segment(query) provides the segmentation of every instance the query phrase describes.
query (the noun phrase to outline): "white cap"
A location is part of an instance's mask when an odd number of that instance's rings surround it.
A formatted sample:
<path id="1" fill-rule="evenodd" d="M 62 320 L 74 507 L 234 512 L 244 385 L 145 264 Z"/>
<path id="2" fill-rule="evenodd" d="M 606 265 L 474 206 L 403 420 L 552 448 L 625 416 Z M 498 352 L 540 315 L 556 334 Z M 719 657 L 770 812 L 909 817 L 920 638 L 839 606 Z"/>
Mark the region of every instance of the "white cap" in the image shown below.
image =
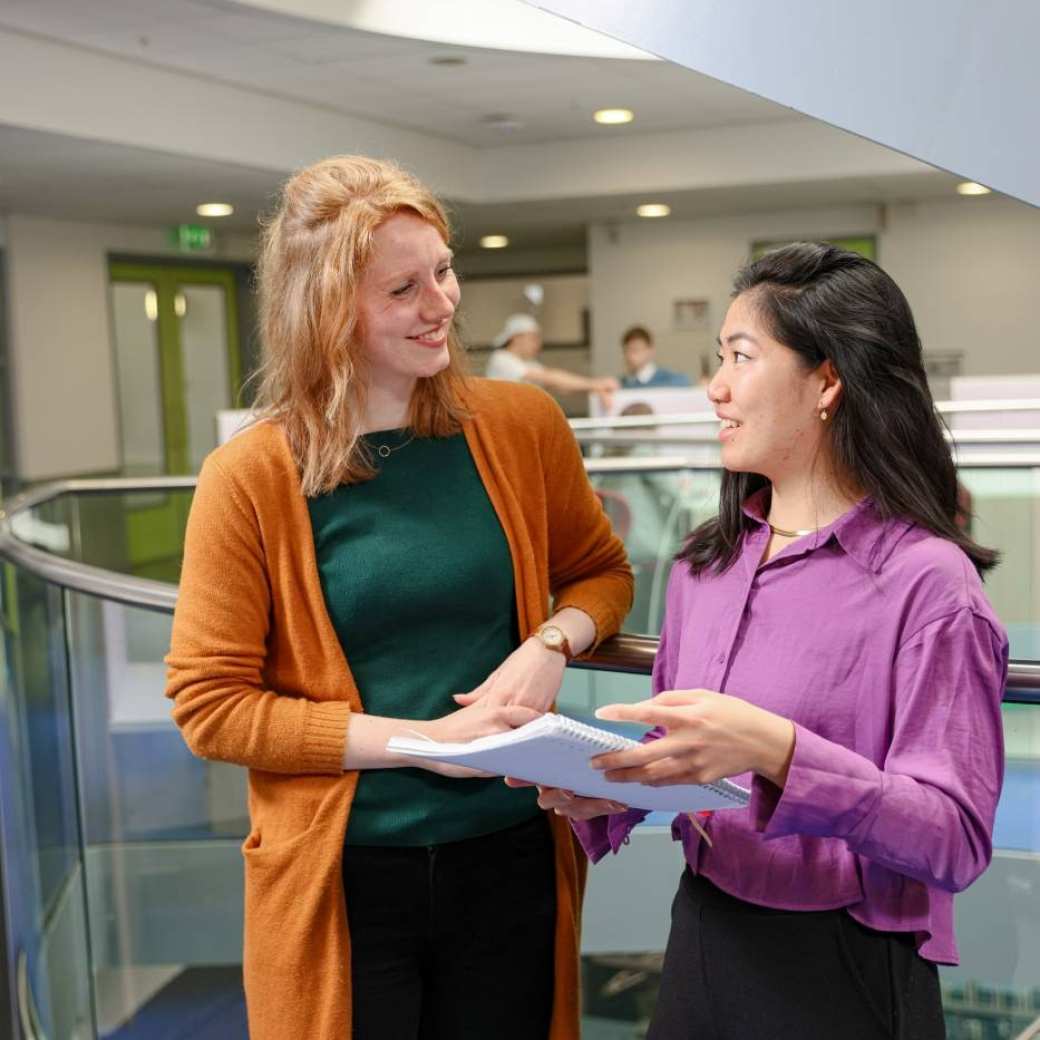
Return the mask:
<path id="1" fill-rule="evenodd" d="M 514 313 L 507 318 L 502 329 L 492 342 L 494 347 L 500 348 L 506 345 L 514 336 L 524 333 L 540 333 L 540 325 L 533 316 L 523 313 Z"/>

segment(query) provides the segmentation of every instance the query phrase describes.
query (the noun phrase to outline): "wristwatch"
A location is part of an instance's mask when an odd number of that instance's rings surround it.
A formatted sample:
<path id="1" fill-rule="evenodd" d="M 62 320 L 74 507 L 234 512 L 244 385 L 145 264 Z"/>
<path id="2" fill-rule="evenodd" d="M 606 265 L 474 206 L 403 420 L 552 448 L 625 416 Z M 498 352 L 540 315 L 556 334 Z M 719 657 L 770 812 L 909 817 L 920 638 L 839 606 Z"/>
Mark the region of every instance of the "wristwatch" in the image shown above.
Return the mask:
<path id="1" fill-rule="evenodd" d="M 558 626 L 550 623 L 544 623 L 533 634 L 547 649 L 563 654 L 567 662 L 571 661 L 574 655 L 566 635 Z"/>

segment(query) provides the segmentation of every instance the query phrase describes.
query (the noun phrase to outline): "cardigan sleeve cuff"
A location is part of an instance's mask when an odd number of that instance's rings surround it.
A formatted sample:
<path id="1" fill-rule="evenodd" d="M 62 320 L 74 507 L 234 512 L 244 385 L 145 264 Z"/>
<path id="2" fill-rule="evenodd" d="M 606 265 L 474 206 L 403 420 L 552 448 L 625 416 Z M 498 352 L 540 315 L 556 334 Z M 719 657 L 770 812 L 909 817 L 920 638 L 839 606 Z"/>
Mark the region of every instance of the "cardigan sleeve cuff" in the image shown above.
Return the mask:
<path id="1" fill-rule="evenodd" d="M 351 710 L 347 701 L 308 702 L 304 725 L 301 771 L 326 774 L 343 773 L 343 758 Z"/>
<path id="2" fill-rule="evenodd" d="M 553 602 L 553 612 L 570 607 L 580 610 L 592 619 L 595 629 L 593 641 L 588 648 L 576 656 L 579 660 L 593 654 L 603 640 L 617 633 L 620 628 L 620 620 L 617 616 L 617 610 L 610 605 L 604 603 L 600 596 L 592 595 L 583 595 L 576 590 Z"/>

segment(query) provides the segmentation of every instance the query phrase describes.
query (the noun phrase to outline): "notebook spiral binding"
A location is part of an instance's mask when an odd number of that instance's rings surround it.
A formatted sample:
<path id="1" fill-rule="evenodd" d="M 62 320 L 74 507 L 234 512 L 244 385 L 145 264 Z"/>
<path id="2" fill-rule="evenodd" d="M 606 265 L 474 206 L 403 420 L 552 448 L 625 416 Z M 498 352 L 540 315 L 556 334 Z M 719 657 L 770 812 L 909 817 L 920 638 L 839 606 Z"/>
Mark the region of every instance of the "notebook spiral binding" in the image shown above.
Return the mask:
<path id="1" fill-rule="evenodd" d="M 611 734 L 608 738 L 603 731 L 565 716 L 553 715 L 553 726 L 557 733 L 603 751 L 619 751 L 639 746 L 640 742 L 620 735 Z M 746 797 L 728 781 L 724 780 L 699 785 L 741 806 L 746 805 Z"/>

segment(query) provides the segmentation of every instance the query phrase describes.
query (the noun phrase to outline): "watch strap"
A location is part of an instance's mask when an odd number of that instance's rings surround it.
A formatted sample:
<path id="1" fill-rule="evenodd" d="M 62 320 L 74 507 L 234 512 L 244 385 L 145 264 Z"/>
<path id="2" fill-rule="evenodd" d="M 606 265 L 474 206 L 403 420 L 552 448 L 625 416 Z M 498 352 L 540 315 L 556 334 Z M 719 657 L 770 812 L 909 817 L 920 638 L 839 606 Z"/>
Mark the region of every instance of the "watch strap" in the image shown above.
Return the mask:
<path id="1" fill-rule="evenodd" d="M 549 650 L 561 653 L 568 663 L 574 659 L 574 655 L 567 636 L 559 626 L 551 623 L 544 623 L 537 628 L 533 634 Z"/>

